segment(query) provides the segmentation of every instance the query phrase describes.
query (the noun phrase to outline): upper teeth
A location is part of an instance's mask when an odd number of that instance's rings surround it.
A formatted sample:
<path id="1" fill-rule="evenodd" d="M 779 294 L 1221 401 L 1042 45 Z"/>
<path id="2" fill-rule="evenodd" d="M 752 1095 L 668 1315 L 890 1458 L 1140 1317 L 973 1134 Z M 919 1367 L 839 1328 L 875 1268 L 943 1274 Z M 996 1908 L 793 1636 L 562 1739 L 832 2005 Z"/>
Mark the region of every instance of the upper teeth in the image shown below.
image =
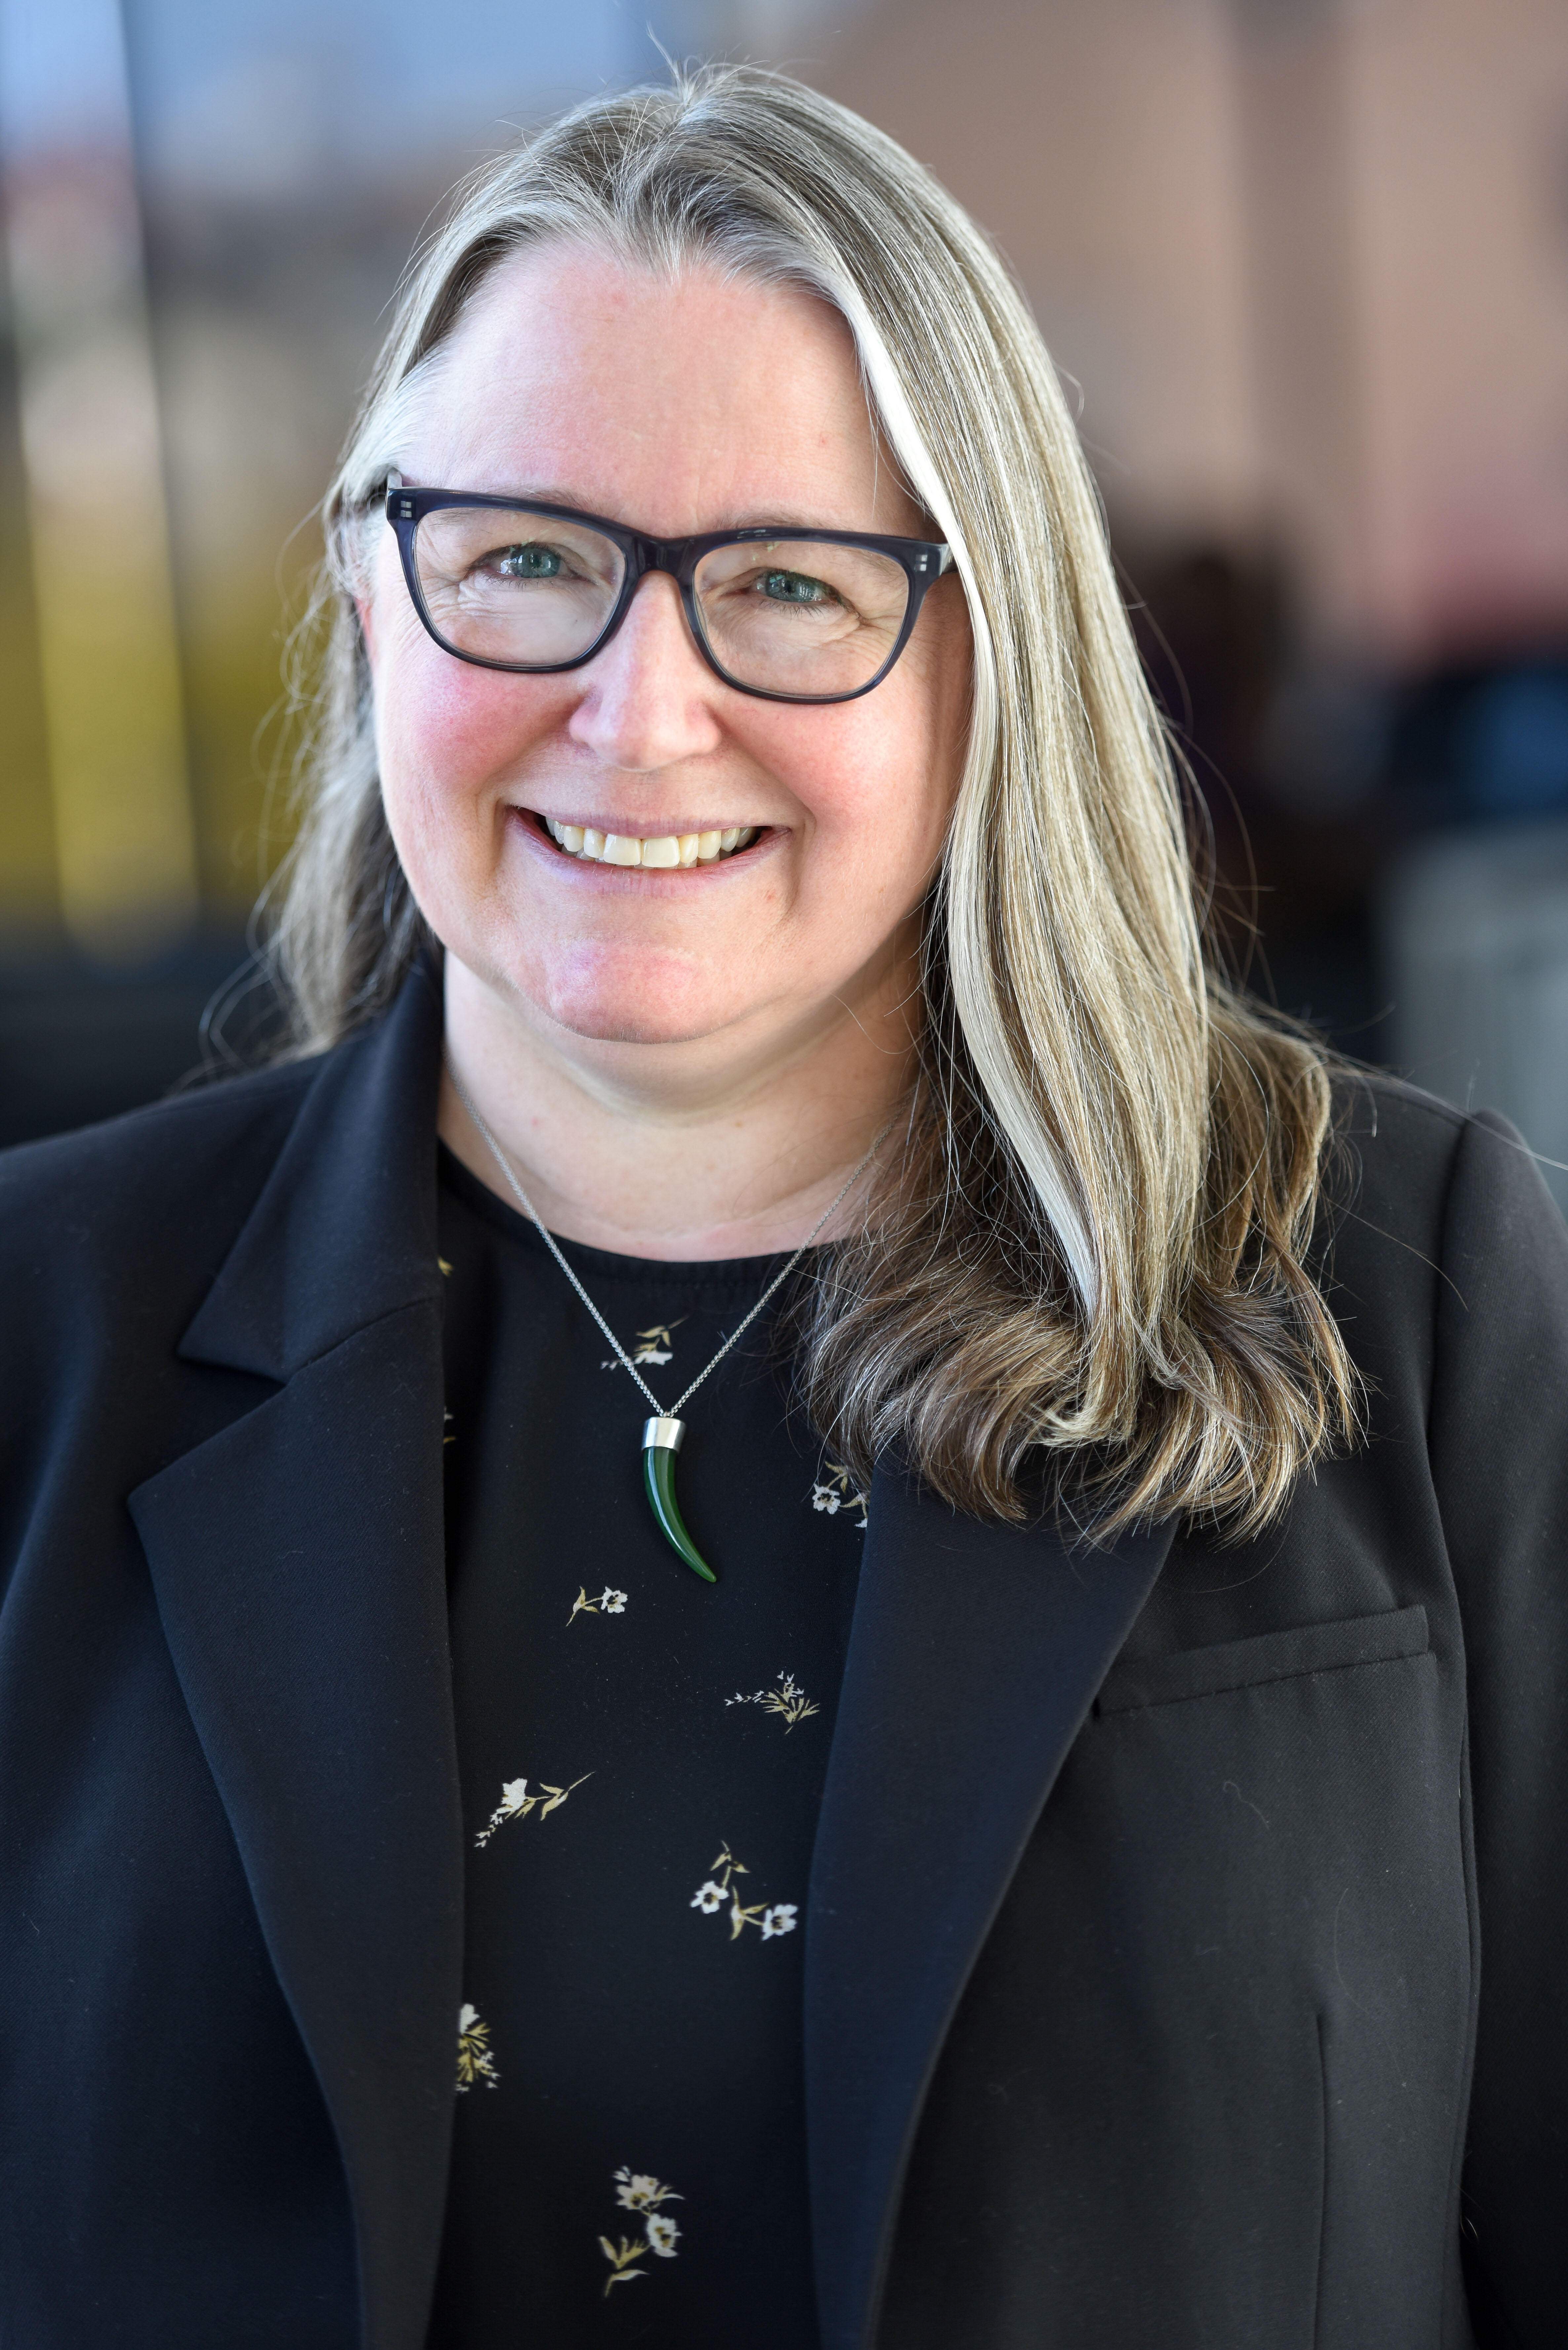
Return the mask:
<path id="1" fill-rule="evenodd" d="M 552 837 L 571 855 L 619 866 L 671 868 L 714 861 L 749 845 L 756 836 L 756 827 L 738 827 L 717 830 L 645 837 L 602 832 L 547 818 L 544 820 Z"/>

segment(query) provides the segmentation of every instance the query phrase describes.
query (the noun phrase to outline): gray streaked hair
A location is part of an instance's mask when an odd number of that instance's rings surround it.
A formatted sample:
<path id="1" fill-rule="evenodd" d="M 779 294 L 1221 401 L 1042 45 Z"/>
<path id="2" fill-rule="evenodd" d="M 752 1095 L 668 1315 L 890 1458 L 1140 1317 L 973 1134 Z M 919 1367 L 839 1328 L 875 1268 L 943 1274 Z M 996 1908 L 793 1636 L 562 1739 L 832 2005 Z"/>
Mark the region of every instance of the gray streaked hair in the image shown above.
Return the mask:
<path id="1" fill-rule="evenodd" d="M 1329 1071 L 1314 1045 L 1237 999 L 1206 964 L 1177 768 L 1142 673 L 1112 566 L 1096 489 L 1037 326 L 992 244 L 932 177 L 876 128 L 792 79 L 754 68 L 713 66 L 581 106 L 469 177 L 410 273 L 324 512 L 327 552 L 317 611 L 327 635 L 301 827 L 273 914 L 272 952 L 301 1051 L 325 1047 L 389 1001 L 427 935 L 380 805 L 368 662 L 353 594 L 413 403 L 433 387 L 447 338 L 491 270 L 526 246 L 566 241 L 654 273 L 697 267 L 810 289 L 845 316 L 884 443 L 955 556 L 975 640 L 972 715 L 957 803 L 924 921 L 924 1028 L 903 1149 L 857 1233 L 835 1248 L 793 1323 L 801 1389 L 821 1434 L 858 1474 L 892 1448 L 958 1507 L 1017 1517 L 1031 1461 L 1058 1455 L 1081 1518 L 1103 1530 L 1183 1508 L 1245 1534 L 1274 1514 L 1301 1469 L 1357 1425 L 1355 1378 L 1305 1261 L 1332 1108 Z"/>

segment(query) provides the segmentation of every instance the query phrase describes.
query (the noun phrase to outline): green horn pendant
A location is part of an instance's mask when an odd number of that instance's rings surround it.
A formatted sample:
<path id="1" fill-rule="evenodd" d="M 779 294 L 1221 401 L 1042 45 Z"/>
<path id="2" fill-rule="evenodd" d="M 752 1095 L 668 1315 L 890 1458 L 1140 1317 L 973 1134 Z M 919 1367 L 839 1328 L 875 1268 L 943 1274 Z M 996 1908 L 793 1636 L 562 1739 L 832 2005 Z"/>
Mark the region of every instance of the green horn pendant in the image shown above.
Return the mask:
<path id="1" fill-rule="evenodd" d="M 674 1461 L 685 1434 L 685 1422 L 676 1418 L 654 1417 L 645 1422 L 642 1442 L 645 1490 L 657 1523 L 672 1547 L 699 1576 L 711 1584 L 719 1579 L 696 1549 L 683 1523 L 676 1498 Z"/>

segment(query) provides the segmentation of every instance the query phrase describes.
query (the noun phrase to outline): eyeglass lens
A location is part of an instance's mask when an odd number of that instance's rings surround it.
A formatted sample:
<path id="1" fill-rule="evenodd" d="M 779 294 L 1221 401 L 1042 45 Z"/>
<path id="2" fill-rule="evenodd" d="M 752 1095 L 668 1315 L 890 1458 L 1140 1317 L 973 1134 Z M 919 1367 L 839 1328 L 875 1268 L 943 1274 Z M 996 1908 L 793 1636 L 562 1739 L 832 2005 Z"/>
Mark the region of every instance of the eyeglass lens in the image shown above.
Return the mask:
<path id="1" fill-rule="evenodd" d="M 909 604 L 909 580 L 901 564 L 873 549 L 812 539 L 783 538 L 722 546 L 702 556 L 692 585 L 700 626 L 716 662 L 735 683 L 779 694 L 815 698 L 852 693 L 871 681 L 893 653 Z M 580 523 L 492 507 L 437 508 L 421 520 L 414 542 L 417 574 L 431 621 L 453 650 L 490 661 L 549 670 L 578 660 L 593 647 L 610 619 L 625 580 L 626 561 L 615 542 Z"/>

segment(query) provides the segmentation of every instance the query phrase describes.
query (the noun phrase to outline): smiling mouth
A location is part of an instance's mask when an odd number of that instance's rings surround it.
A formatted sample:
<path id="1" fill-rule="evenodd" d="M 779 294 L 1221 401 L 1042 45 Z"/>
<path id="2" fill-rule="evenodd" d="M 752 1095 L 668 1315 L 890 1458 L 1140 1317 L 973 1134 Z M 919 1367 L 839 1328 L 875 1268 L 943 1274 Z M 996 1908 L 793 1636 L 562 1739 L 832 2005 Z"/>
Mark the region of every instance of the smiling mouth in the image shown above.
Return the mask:
<path id="1" fill-rule="evenodd" d="M 545 817 L 542 821 L 548 835 L 565 853 L 577 858 L 625 868 L 640 867 L 655 869 L 674 869 L 719 862 L 749 846 L 757 837 L 759 827 L 747 826 L 676 835 L 641 837 L 602 832 L 591 827 L 578 827 Z"/>

